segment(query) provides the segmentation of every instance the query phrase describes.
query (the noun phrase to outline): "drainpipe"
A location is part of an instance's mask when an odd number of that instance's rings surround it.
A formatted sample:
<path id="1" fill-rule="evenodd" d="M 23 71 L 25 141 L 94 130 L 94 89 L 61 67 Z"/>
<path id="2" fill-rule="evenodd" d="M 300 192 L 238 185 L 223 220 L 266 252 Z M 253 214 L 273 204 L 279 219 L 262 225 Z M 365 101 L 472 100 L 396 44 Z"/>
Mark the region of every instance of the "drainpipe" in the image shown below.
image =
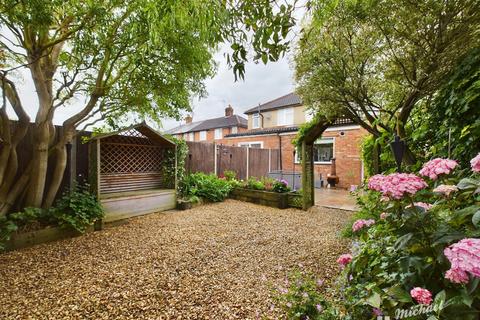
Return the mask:
<path id="1" fill-rule="evenodd" d="M 278 134 L 279 140 L 279 159 L 280 163 L 279 166 L 281 172 L 283 170 L 282 157 L 282 138 L 280 134 Z"/>

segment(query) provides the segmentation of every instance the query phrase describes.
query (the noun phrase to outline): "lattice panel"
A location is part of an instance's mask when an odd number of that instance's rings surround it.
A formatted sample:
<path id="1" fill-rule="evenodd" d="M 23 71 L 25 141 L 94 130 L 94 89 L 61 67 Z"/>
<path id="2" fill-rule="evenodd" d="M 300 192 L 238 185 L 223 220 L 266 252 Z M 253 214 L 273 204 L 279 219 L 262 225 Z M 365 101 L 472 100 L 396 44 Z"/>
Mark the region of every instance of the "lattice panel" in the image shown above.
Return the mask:
<path id="1" fill-rule="evenodd" d="M 101 142 L 101 164 L 100 169 L 102 174 L 129 173 L 137 173 L 160 172 L 163 155 L 163 148 L 158 146 L 151 146 L 128 144 L 127 145 L 114 143 L 114 144 Z"/>

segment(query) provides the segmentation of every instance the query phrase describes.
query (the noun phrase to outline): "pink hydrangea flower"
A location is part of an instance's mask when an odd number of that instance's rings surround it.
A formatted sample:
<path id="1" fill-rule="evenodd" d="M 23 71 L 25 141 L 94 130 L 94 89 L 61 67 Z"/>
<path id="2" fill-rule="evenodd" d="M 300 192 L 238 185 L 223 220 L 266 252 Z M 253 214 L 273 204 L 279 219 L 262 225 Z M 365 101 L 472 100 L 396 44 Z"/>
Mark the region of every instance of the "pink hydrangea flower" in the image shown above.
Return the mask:
<path id="1" fill-rule="evenodd" d="M 433 192 L 438 193 L 439 193 L 446 196 L 447 197 L 449 197 L 452 192 L 454 192 L 458 191 L 458 187 L 454 185 L 447 185 L 441 184 L 443 185 L 440 185 L 434 189 L 433 188 Z"/>
<path id="2" fill-rule="evenodd" d="M 380 215 L 380 219 L 384 220 L 385 219 L 389 216 L 389 213 L 386 212 L 382 212 Z"/>
<path id="3" fill-rule="evenodd" d="M 419 172 L 421 175 L 426 176 L 433 180 L 437 179 L 439 175 L 444 174 L 450 174 L 453 170 L 458 164 L 458 162 L 454 160 L 448 159 L 436 158 L 431 160 L 424 164 L 423 168 Z"/>
<path id="4" fill-rule="evenodd" d="M 432 294 L 429 290 L 422 288 L 418 287 L 414 287 L 410 292 L 411 297 L 414 298 L 417 303 L 426 305 L 430 305 L 432 301 Z"/>
<path id="5" fill-rule="evenodd" d="M 375 224 L 375 220 L 371 219 L 366 220 L 364 219 L 359 219 L 354 222 L 352 226 L 352 231 L 355 232 L 365 227 L 368 227 L 374 224 Z"/>
<path id="6" fill-rule="evenodd" d="M 476 172 L 480 172 L 480 153 L 470 161 L 471 166 L 472 170 L 472 171 Z"/>
<path id="7" fill-rule="evenodd" d="M 381 191 L 381 187 L 385 178 L 385 176 L 381 174 L 377 174 L 369 178 L 368 183 L 368 188 L 372 190 Z"/>
<path id="8" fill-rule="evenodd" d="M 353 258 L 351 254 L 343 254 L 337 259 L 337 263 L 344 267 L 351 262 Z"/>
<path id="9" fill-rule="evenodd" d="M 448 270 L 445 277 L 451 281 L 457 283 L 464 283 L 468 282 L 467 275 L 469 274 L 480 279 L 480 239 L 472 238 L 466 238 L 444 249 L 444 253 L 451 264 L 451 269 Z"/>
<path id="10" fill-rule="evenodd" d="M 461 284 L 465 284 L 469 282 L 469 278 L 468 274 L 464 271 L 458 268 L 454 269 L 452 268 L 447 271 L 445 275 L 445 278 L 449 280 L 453 283 Z"/>
<path id="11" fill-rule="evenodd" d="M 392 199 L 400 199 L 408 194 L 413 195 L 422 189 L 426 188 L 428 185 L 423 179 L 419 177 L 414 174 L 400 173 L 394 173 L 386 176 L 382 175 L 376 175 L 370 178 L 368 184 L 369 189 L 378 191 L 382 193 L 383 195 Z"/>
<path id="12" fill-rule="evenodd" d="M 414 206 L 422 208 L 426 211 L 430 210 L 433 206 L 434 205 L 423 202 L 416 202 L 413 204 Z M 411 205 L 409 205 L 404 208 L 408 209 L 406 208 L 410 208 L 413 206 Z"/>

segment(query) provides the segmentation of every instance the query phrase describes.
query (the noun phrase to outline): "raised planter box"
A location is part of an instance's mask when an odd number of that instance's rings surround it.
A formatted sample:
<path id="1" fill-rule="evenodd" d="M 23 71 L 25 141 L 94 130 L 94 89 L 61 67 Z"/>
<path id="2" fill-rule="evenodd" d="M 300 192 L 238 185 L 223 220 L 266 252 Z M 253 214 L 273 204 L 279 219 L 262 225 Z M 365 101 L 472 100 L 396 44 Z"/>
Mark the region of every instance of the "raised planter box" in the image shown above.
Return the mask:
<path id="1" fill-rule="evenodd" d="M 34 231 L 13 234 L 10 239 L 6 244 L 6 250 L 9 251 L 15 250 L 32 246 L 39 244 L 51 242 L 59 240 L 79 236 L 83 234 L 73 229 L 66 229 L 58 227 L 48 227 L 46 228 Z M 94 226 L 90 226 L 92 227 L 87 228 L 86 233 L 94 230 Z"/>
<path id="2" fill-rule="evenodd" d="M 279 193 L 268 191 L 255 190 L 239 188 L 236 188 L 231 192 L 230 197 L 233 199 L 254 203 L 277 208 L 284 209 L 289 207 L 288 203 L 288 199 L 289 193 Z"/>

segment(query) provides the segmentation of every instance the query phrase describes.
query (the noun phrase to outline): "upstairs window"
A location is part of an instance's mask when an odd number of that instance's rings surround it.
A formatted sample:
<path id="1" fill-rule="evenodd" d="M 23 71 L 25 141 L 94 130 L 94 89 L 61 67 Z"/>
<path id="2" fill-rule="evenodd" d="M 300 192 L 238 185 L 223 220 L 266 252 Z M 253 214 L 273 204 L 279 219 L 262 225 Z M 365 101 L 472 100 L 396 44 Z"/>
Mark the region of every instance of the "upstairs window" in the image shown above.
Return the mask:
<path id="1" fill-rule="evenodd" d="M 252 127 L 253 129 L 260 128 L 260 114 L 258 113 L 256 113 L 252 115 Z"/>
<path id="2" fill-rule="evenodd" d="M 190 141 L 194 141 L 194 132 L 190 132 L 188 135 L 188 140 Z"/>
<path id="3" fill-rule="evenodd" d="M 232 128 L 231 126 L 231 134 L 235 134 L 239 131 L 238 130 L 237 126 L 233 126 Z"/>
<path id="4" fill-rule="evenodd" d="M 217 128 L 216 130 L 215 128 L 214 134 L 214 138 L 217 139 L 222 139 L 223 137 L 223 129 L 221 128 Z"/>
<path id="5" fill-rule="evenodd" d="M 284 109 L 279 109 L 277 112 L 277 125 L 280 126 L 293 125 L 294 121 L 294 109 L 292 108 L 282 108 Z"/>
<path id="6" fill-rule="evenodd" d="M 199 139 L 200 141 L 204 141 L 207 140 L 207 132 L 205 131 L 200 131 L 199 134 Z"/>

